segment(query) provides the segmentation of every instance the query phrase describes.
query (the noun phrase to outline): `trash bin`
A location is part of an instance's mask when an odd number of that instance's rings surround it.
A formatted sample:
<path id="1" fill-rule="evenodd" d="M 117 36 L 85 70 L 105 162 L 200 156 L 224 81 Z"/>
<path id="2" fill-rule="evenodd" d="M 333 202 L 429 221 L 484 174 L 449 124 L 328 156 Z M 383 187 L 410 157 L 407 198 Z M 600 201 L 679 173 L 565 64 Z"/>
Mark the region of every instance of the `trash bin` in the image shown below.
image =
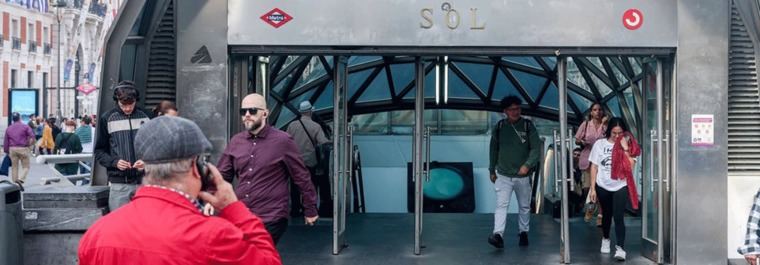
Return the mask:
<path id="1" fill-rule="evenodd" d="M 21 201 L 21 193 L 18 186 L 7 181 L 0 181 L 0 236 L 0 264 L 23 264 L 23 223 Z"/>

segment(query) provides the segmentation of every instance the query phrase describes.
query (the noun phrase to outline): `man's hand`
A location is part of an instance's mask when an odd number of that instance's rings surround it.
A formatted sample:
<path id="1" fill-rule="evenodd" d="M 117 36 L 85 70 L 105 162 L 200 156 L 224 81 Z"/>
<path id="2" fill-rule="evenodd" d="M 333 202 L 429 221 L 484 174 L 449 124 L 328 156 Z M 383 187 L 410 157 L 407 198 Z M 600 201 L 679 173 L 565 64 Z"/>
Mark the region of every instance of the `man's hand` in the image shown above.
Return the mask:
<path id="1" fill-rule="evenodd" d="M 529 172 L 529 168 L 525 166 L 521 166 L 518 173 L 519 176 L 524 176 L 528 174 Z"/>
<path id="2" fill-rule="evenodd" d="M 319 217 L 317 214 L 316 216 L 310 217 L 304 217 L 305 219 L 305 224 L 312 226 L 315 224 Z"/>
<path id="3" fill-rule="evenodd" d="M 122 171 L 126 170 L 131 168 L 131 163 L 130 163 L 127 161 L 123 160 L 119 160 L 117 163 L 117 168 Z"/>
<path id="4" fill-rule="evenodd" d="M 490 175 L 490 179 L 492 183 L 496 183 L 495 182 L 497 178 L 497 177 L 495 173 L 491 173 Z"/>
<path id="5" fill-rule="evenodd" d="M 138 161 L 133 164 L 135 165 L 132 165 L 132 168 L 135 168 L 139 170 L 144 170 L 144 162 L 142 160 L 138 160 Z"/>
<path id="6" fill-rule="evenodd" d="M 220 211 L 221 211 L 228 205 L 238 201 L 234 191 L 232 185 L 224 180 L 222 176 L 218 170 L 215 166 L 209 163 L 207 166 L 212 176 L 212 180 L 216 188 L 216 190 L 213 194 L 205 191 L 200 192 L 199 196 L 203 201 L 207 202 Z"/>
<path id="7" fill-rule="evenodd" d="M 754 254 L 748 254 L 744 256 L 746 261 L 751 265 L 758 265 L 757 262 L 758 257 L 760 257 L 760 255 Z"/>

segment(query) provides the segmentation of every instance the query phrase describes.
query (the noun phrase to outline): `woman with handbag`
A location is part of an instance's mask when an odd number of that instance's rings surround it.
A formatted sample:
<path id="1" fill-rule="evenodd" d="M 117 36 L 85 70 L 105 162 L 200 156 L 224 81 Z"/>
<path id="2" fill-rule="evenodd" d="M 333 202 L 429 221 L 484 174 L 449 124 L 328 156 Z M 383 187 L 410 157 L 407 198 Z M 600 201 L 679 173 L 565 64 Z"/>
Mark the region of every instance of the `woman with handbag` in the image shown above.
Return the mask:
<path id="1" fill-rule="evenodd" d="M 592 146 L 597 140 L 605 138 L 604 133 L 607 127 L 606 124 L 608 118 L 603 109 L 600 103 L 596 102 L 591 105 L 587 118 L 580 126 L 575 136 L 576 144 L 582 147 L 578 167 L 583 172 L 582 179 L 582 197 L 587 198 L 591 184 L 591 180 L 589 156 L 591 152 Z M 590 204 L 586 209 L 584 217 L 584 221 L 589 222 L 593 216 L 595 209 L 600 207 L 595 204 Z M 597 226 L 601 226 L 602 218 L 602 213 L 600 209 L 597 219 Z"/>

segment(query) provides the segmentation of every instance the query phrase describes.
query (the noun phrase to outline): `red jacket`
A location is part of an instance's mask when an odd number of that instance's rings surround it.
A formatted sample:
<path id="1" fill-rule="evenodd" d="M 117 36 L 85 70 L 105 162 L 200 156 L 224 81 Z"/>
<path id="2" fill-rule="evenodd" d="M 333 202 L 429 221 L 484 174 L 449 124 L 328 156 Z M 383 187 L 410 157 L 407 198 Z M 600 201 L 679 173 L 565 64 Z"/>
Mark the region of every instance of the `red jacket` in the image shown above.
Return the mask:
<path id="1" fill-rule="evenodd" d="M 206 217 L 187 199 L 178 193 L 160 188 L 148 187 L 140 187 L 132 202 L 105 216 L 92 225 L 81 239 L 78 252 L 79 260 L 81 265 L 98 264 L 282 264 L 270 236 L 260 219 L 252 214 L 243 203 L 238 201 L 224 208 L 219 217 Z"/>

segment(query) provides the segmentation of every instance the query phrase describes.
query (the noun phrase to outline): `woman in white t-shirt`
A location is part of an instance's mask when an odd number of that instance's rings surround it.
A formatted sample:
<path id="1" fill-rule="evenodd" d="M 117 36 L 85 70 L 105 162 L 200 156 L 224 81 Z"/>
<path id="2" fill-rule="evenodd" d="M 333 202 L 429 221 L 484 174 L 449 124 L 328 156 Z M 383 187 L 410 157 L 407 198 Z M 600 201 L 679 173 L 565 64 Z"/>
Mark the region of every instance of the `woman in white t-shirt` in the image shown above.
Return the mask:
<path id="1" fill-rule="evenodd" d="M 626 254 L 624 250 L 625 232 L 624 213 L 629 195 L 625 178 L 613 179 L 611 175 L 612 169 L 612 152 L 614 145 L 616 139 L 628 132 L 628 128 L 621 118 L 613 118 L 608 121 L 607 128 L 605 132 L 605 139 L 599 139 L 594 144 L 589 159 L 591 163 L 591 179 L 590 196 L 592 201 L 598 201 L 605 213 L 602 222 L 603 236 L 601 248 L 601 253 L 610 253 L 610 238 L 609 236 L 613 218 L 615 223 L 616 243 L 616 247 L 615 258 L 619 260 L 625 260 Z M 621 144 L 626 156 L 631 164 L 632 169 L 636 160 L 629 155 L 629 150 L 628 141 L 622 140 Z"/>

